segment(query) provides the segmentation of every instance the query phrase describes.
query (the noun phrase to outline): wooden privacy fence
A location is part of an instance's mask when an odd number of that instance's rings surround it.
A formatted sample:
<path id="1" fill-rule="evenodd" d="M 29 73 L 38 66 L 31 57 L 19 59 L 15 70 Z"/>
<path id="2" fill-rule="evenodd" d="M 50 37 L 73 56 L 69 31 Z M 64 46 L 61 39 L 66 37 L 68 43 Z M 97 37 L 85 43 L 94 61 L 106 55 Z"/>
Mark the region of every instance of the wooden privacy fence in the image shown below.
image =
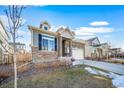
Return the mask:
<path id="1" fill-rule="evenodd" d="M 31 53 L 27 52 L 25 53 L 16 53 L 16 57 L 17 63 L 28 62 L 32 60 L 32 56 Z M 2 62 L 0 64 L 6 64 L 13 63 L 13 54 L 5 54 L 3 55 L 2 56 L 2 61 L 1 59 Z"/>
<path id="2" fill-rule="evenodd" d="M 1 60 L 0 64 L 8 64 L 13 62 L 13 54 L 2 54 L 1 59 Z"/>

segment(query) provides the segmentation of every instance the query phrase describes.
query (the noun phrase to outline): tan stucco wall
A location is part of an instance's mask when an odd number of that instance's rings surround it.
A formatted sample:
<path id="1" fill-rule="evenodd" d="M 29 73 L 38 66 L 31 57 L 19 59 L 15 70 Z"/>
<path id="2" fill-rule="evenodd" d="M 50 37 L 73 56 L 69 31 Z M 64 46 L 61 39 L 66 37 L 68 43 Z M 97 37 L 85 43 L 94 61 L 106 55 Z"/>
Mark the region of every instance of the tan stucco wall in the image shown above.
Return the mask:
<path id="1" fill-rule="evenodd" d="M 94 51 L 93 47 L 89 46 L 85 46 L 85 57 L 91 57 L 91 53 Z"/>
<path id="2" fill-rule="evenodd" d="M 99 56 L 99 54 L 97 48 L 98 47 L 88 46 L 90 45 L 85 45 L 85 57 L 91 57 L 91 54 L 95 52 L 93 51 L 96 51 L 96 55 Z"/>

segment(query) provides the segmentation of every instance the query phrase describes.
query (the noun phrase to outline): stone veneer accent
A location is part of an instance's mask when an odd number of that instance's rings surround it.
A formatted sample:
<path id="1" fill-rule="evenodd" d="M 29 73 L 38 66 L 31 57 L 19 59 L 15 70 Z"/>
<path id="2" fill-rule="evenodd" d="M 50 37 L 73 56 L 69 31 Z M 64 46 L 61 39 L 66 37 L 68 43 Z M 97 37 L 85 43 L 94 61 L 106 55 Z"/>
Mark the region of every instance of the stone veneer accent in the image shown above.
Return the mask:
<path id="1" fill-rule="evenodd" d="M 34 63 L 38 63 L 38 62 L 51 62 L 56 60 L 59 59 L 59 60 L 63 60 L 63 59 L 62 59 L 58 57 L 58 52 L 57 51 L 51 51 L 51 52 L 49 52 L 45 50 L 41 50 L 39 51 L 38 47 L 34 47 L 35 46 L 31 47 L 32 48 L 32 58 L 33 58 L 33 61 Z M 74 48 L 76 47 L 76 48 L 84 48 L 84 45 L 80 43 L 77 43 L 77 42 L 72 42 L 72 46 Z M 67 59 L 67 56 L 66 59 Z M 69 59 L 70 60 L 70 58 Z M 65 59 L 64 60 L 65 60 Z"/>
<path id="2" fill-rule="evenodd" d="M 44 50 L 40 50 L 39 52 L 38 47 L 32 47 L 32 52 L 33 62 L 37 63 L 38 62 L 49 62 L 57 59 L 58 57 L 58 52 L 57 51 L 53 51 L 49 52 Z"/>

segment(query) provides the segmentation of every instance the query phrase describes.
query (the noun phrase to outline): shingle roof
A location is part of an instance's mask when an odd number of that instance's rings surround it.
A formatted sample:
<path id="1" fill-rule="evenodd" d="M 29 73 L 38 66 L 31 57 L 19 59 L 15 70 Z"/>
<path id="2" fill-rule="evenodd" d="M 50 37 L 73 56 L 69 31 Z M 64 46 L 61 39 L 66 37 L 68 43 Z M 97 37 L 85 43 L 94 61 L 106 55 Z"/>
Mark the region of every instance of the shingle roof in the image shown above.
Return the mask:
<path id="1" fill-rule="evenodd" d="M 51 28 L 50 24 L 46 21 L 42 21 L 44 22 L 41 22 L 40 27 L 44 24 L 48 25 L 49 27 L 50 28 Z"/>
<path id="2" fill-rule="evenodd" d="M 99 38 L 95 37 L 93 38 L 91 38 L 86 41 L 92 41 Z"/>

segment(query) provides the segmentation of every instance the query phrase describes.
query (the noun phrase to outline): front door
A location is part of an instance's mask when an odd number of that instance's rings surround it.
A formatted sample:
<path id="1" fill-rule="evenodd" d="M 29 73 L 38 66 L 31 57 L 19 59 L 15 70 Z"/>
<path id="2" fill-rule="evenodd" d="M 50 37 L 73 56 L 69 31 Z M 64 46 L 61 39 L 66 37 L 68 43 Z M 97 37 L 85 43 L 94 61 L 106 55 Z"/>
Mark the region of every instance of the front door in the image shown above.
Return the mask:
<path id="1" fill-rule="evenodd" d="M 68 40 L 63 40 L 62 43 L 62 53 L 64 57 L 66 57 L 70 56 L 70 53 L 69 42 Z"/>

